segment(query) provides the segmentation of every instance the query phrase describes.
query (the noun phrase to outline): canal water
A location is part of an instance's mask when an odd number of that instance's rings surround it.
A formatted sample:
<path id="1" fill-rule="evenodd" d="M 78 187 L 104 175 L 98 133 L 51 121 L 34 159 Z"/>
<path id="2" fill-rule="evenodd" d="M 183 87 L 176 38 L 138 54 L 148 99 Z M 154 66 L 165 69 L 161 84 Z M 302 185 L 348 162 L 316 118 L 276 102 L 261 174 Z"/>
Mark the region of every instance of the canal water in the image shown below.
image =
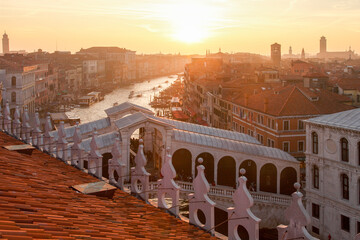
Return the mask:
<path id="1" fill-rule="evenodd" d="M 142 82 L 133 84 L 119 88 L 110 93 L 105 96 L 103 101 L 98 102 L 94 104 L 89 107 L 76 108 L 65 113 L 71 118 L 80 118 L 81 123 L 85 123 L 103 118 L 107 116 L 104 110 L 111 107 L 116 103 L 120 104 L 127 101 L 150 109 L 155 110 L 149 105 L 150 101 L 150 98 L 153 99 L 154 95 L 158 95 L 160 91 L 168 87 L 177 79 L 177 75 L 170 76 L 160 77 L 152 79 L 146 80 Z M 129 96 L 132 91 L 134 92 L 133 97 L 129 99 Z"/>

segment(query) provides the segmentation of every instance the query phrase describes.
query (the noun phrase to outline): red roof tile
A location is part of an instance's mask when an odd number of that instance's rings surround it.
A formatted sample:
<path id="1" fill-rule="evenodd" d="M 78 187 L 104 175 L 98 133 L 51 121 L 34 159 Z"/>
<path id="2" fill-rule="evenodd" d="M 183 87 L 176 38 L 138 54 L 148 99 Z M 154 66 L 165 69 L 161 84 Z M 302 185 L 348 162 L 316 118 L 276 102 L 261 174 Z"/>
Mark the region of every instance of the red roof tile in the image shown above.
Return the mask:
<path id="1" fill-rule="evenodd" d="M 35 149 L 31 156 L 22 154 L 4 149 L 1 146 L 22 143 L 0 132 L 0 239 L 7 239 L 73 239 L 135 239 L 139 238 L 148 239 L 215 239 L 207 233 L 164 212 L 120 190 L 116 190 L 113 199 L 80 194 L 69 187 L 73 185 L 97 181 L 99 180 Z"/>

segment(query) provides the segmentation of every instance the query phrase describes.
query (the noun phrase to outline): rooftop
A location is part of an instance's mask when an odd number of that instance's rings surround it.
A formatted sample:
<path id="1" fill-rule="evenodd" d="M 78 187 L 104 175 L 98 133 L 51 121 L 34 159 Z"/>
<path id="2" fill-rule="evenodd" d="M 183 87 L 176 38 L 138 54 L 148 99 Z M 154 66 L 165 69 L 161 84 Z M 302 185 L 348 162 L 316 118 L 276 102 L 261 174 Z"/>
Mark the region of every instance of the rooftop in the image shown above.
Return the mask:
<path id="1" fill-rule="evenodd" d="M 136 239 L 140 238 L 147 239 L 215 239 L 205 232 L 166 213 L 120 190 L 116 190 L 113 199 L 81 194 L 73 190 L 70 186 L 99 181 L 97 179 L 39 151 L 35 150 L 31 156 L 7 150 L 1 147 L 7 145 L 18 145 L 22 143 L 0 131 L 0 173 L 1 177 L 0 192 L 0 238 L 5 239 L 23 239 L 21 240 L 50 238 L 63 239 Z"/>
<path id="2" fill-rule="evenodd" d="M 323 125 L 352 130 L 360 132 L 360 107 L 355 109 L 341 112 L 322 116 L 306 120 L 306 122 Z"/>

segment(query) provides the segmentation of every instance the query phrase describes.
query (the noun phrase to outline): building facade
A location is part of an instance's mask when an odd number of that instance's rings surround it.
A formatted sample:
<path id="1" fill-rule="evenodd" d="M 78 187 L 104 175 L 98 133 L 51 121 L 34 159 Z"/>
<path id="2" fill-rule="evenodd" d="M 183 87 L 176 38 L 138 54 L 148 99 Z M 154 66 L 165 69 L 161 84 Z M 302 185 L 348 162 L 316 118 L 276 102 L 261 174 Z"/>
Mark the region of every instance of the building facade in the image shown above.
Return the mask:
<path id="1" fill-rule="evenodd" d="M 322 239 L 334 239 L 341 240 L 354 239 L 355 235 L 360 232 L 360 127 L 360 109 L 355 109 L 347 111 L 323 116 L 307 120 L 306 123 L 306 183 L 307 210 L 312 218 L 312 225 L 307 228 L 315 234 L 316 234 Z"/>

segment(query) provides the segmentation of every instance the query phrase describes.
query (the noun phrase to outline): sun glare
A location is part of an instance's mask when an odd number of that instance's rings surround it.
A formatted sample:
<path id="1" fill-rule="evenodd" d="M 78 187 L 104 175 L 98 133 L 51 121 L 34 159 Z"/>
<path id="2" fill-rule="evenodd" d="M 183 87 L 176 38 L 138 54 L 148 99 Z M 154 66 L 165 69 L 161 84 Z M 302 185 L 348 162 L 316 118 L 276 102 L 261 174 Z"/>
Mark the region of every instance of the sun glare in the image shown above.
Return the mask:
<path id="1" fill-rule="evenodd" d="M 174 40 L 183 42 L 188 43 L 196 43 L 201 42 L 210 36 L 211 32 L 211 28 L 212 18 L 215 15 L 212 15 L 213 11 L 205 2 L 201 1 L 183 1 L 181 2 L 170 6 L 167 13 L 168 17 L 167 17 L 171 25 L 171 35 Z"/>

